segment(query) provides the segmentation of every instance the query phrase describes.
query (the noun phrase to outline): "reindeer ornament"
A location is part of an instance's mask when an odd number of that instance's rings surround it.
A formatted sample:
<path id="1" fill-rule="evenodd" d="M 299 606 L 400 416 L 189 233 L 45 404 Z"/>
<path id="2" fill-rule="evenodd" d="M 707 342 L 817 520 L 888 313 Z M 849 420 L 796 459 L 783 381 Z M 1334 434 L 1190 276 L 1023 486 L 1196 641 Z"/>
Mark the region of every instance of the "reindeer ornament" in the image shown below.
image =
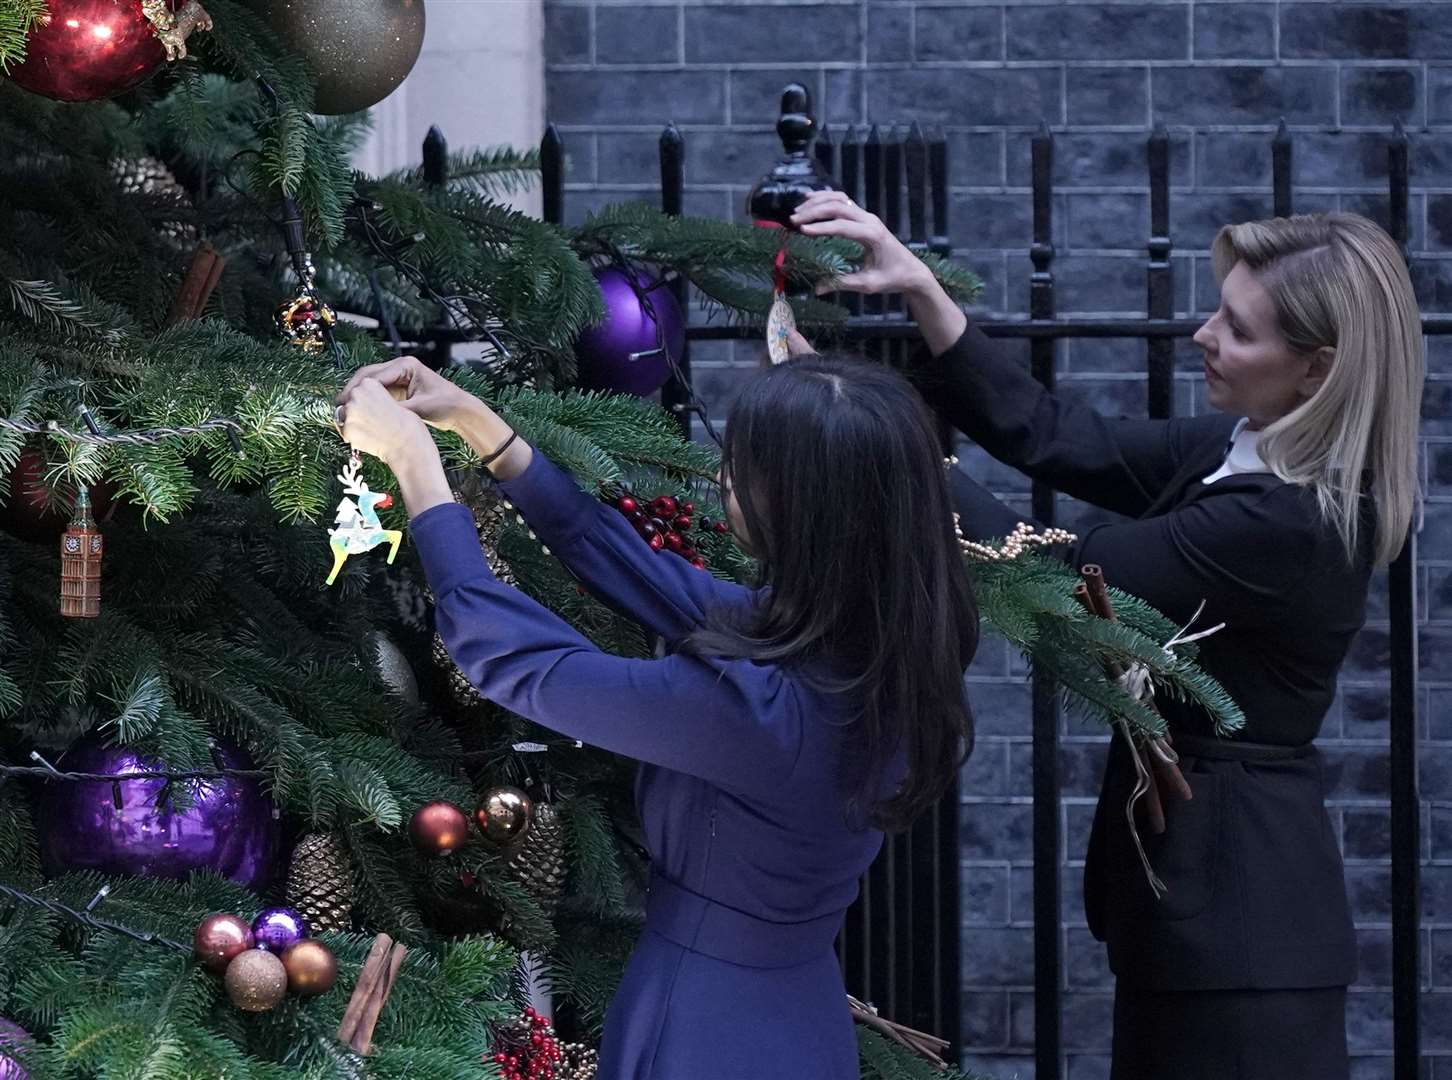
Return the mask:
<path id="1" fill-rule="evenodd" d="M 355 449 L 348 464 L 338 476 L 344 485 L 345 495 L 338 505 L 335 520 L 337 527 L 329 530 L 330 544 L 334 557 L 333 566 L 325 584 L 331 585 L 349 555 L 368 551 L 385 541 L 391 544 L 387 562 L 392 565 L 402 539 L 402 531 L 384 529 L 377 514 L 377 509 L 386 509 L 392 505 L 391 495 L 385 492 L 372 492 L 361 477 L 361 458 Z"/>

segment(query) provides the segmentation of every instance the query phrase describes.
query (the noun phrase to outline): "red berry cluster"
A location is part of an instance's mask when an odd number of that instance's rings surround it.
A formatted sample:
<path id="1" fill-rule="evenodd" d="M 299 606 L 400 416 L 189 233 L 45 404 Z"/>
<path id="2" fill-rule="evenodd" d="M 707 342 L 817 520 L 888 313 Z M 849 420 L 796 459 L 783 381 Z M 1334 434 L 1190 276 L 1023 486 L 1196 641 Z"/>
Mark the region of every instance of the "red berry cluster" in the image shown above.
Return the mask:
<path id="1" fill-rule="evenodd" d="M 680 501 L 669 495 L 663 495 L 644 503 L 629 493 L 616 497 L 615 506 L 632 524 L 654 551 L 670 551 L 685 559 L 699 569 L 706 569 L 705 560 L 697 551 L 688 534 L 694 529 L 724 533 L 728 531 L 727 523 L 706 517 L 695 520 L 695 504 L 689 501 Z"/>
<path id="2" fill-rule="evenodd" d="M 499 1065 L 503 1080 L 554 1080 L 556 1065 L 562 1060 L 563 1052 L 558 1043 L 549 1018 L 540 1014 L 531 1007 L 527 1007 L 522 1017 L 500 1031 L 496 1043 L 499 1048 L 493 1056 L 494 1062 Z"/>

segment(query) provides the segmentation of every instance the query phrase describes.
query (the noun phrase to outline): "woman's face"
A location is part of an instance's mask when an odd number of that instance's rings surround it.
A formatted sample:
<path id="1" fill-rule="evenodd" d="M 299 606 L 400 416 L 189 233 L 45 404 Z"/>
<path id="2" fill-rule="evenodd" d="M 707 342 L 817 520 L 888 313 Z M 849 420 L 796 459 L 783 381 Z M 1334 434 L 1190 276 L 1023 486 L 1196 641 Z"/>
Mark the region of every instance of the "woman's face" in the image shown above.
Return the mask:
<path id="1" fill-rule="evenodd" d="M 1281 334 L 1271 297 L 1243 262 L 1237 263 L 1221 284 L 1221 306 L 1192 338 L 1203 349 L 1208 403 L 1218 410 L 1249 417 L 1253 428 L 1263 427 L 1292 411 L 1316 392 L 1324 380 L 1335 351 L 1328 348 L 1308 354 L 1294 352 Z"/>

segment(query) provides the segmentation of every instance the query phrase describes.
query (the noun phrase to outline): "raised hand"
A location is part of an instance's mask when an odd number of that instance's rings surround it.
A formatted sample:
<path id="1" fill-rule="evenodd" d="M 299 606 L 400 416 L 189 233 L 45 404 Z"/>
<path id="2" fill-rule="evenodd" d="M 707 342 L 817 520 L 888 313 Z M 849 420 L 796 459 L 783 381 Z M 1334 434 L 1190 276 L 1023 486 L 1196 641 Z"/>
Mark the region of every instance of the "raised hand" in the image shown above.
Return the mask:
<path id="1" fill-rule="evenodd" d="M 929 269 L 875 216 L 855 204 L 843 192 L 813 192 L 799 205 L 791 220 L 803 235 L 840 237 L 858 242 L 865 252 L 862 269 L 818 285 L 818 294 L 838 290 L 865 293 L 902 292 L 932 354 L 941 354 L 962 336 L 968 322 L 961 308 L 950 298 Z"/>
<path id="2" fill-rule="evenodd" d="M 818 292 L 841 291 L 864 293 L 916 292 L 937 285 L 932 273 L 877 217 L 853 203 L 844 193 L 837 191 L 813 192 L 798 207 L 790 220 L 804 236 L 839 237 L 858 242 L 865 249 L 862 269 L 819 285 Z"/>
<path id="3" fill-rule="evenodd" d="M 488 409 L 478 399 L 429 368 L 414 356 L 402 356 L 384 363 L 365 366 L 354 373 L 337 399 L 340 403 L 350 396 L 364 380 L 373 380 L 381 384 L 402 407 L 432 426 L 444 430 L 456 430 L 469 410 Z"/>

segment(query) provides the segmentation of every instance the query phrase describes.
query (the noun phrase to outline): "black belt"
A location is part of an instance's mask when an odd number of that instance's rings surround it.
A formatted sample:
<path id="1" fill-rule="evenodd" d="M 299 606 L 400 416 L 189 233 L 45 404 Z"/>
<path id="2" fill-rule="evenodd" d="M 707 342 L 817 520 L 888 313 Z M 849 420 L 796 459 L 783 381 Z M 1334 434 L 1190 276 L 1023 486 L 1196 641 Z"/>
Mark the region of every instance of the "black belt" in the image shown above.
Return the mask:
<path id="1" fill-rule="evenodd" d="M 1241 740 L 1174 733 L 1171 737 L 1172 746 L 1177 753 L 1205 759 L 1252 762 L 1256 763 L 1295 760 L 1312 756 L 1318 751 L 1312 743 L 1297 745 L 1282 745 L 1246 742 Z"/>

